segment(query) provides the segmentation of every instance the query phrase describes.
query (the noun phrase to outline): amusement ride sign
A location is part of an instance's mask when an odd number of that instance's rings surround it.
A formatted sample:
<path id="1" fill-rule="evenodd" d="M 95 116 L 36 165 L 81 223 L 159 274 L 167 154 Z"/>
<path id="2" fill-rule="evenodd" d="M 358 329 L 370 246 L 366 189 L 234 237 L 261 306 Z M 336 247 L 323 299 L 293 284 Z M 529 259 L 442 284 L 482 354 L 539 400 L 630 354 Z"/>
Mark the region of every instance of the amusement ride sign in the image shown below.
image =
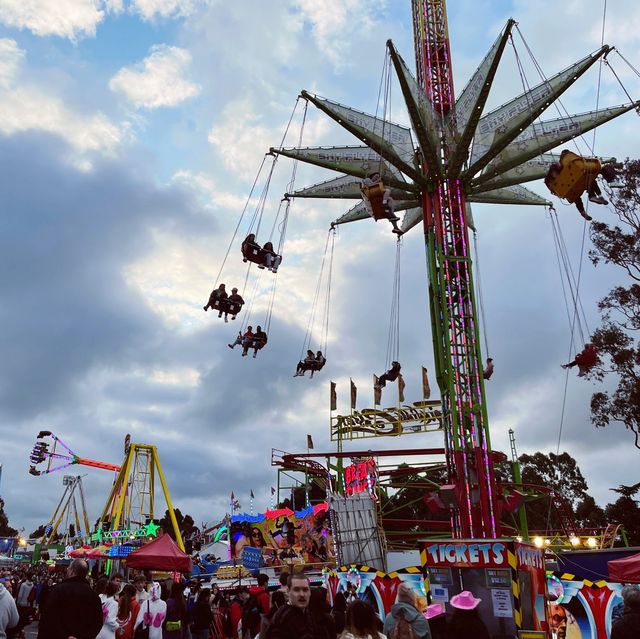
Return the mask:
<path id="1" fill-rule="evenodd" d="M 376 465 L 373 459 L 370 458 L 350 465 L 345 468 L 345 491 L 347 496 L 363 492 L 369 492 L 375 500 L 375 490 L 377 475 Z"/>

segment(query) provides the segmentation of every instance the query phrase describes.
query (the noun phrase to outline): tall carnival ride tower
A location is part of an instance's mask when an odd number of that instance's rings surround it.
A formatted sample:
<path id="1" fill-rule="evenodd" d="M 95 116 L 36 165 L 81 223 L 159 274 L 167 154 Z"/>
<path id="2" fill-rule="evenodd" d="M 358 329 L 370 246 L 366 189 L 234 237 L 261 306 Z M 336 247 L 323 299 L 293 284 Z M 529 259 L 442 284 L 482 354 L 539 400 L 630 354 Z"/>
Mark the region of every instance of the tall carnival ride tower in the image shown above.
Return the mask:
<path id="1" fill-rule="evenodd" d="M 390 190 L 398 211 L 406 210 L 401 227 L 404 233 L 423 222 L 428 270 L 430 309 L 437 379 L 441 395 L 449 485 L 453 487 L 450 501 L 452 530 L 456 538 L 497 538 L 500 534 L 501 496 L 495 482 L 483 374 L 479 326 L 473 278 L 469 234 L 473 224 L 469 202 L 547 206 L 551 204 L 521 184 L 546 177 L 549 166 L 560 158 L 550 150 L 636 107 L 638 102 L 536 122 L 542 112 L 549 108 L 569 86 L 612 49 L 606 45 L 487 114 L 482 114 L 502 55 L 516 22 L 510 19 L 460 95 L 455 100 L 445 0 L 412 0 L 417 79 L 389 40 L 388 51 L 405 100 L 415 140 L 410 129 L 375 115 L 370 115 L 304 91 L 301 95 L 362 141 L 363 146 L 349 146 L 273 149 L 275 153 L 341 172 L 342 176 L 287 194 L 291 197 L 308 197 L 361 199 L 361 181 L 375 169 Z M 339 224 L 370 218 L 366 205 L 361 201 L 334 223 Z"/>

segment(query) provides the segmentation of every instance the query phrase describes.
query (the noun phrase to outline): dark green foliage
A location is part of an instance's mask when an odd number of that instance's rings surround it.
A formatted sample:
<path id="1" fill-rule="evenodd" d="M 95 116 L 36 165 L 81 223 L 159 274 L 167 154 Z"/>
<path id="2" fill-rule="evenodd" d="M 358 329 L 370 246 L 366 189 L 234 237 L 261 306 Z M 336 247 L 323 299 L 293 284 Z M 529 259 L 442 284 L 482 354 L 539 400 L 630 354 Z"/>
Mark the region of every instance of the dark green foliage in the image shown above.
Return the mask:
<path id="1" fill-rule="evenodd" d="M 4 510 L 4 501 L 0 496 L 0 537 L 10 537 L 18 535 L 18 531 L 10 526 L 9 527 L 8 517 Z"/>
<path id="2" fill-rule="evenodd" d="M 593 371 L 593 376 L 600 379 L 612 374 L 617 380 L 617 386 L 613 392 L 597 392 L 592 397 L 591 403 L 592 423 L 597 427 L 604 427 L 613 422 L 620 422 L 633 433 L 635 446 L 640 448 L 640 341 L 637 336 L 640 329 L 640 160 L 626 160 L 620 176 L 623 187 L 612 191 L 611 202 L 621 225 L 611 226 L 601 222 L 593 222 L 591 226 L 591 238 L 594 248 L 589 254 L 594 266 L 603 261 L 620 267 L 624 285 L 615 287 L 599 304 L 603 322 L 593 335 L 591 340 L 599 350 L 601 365 Z"/>

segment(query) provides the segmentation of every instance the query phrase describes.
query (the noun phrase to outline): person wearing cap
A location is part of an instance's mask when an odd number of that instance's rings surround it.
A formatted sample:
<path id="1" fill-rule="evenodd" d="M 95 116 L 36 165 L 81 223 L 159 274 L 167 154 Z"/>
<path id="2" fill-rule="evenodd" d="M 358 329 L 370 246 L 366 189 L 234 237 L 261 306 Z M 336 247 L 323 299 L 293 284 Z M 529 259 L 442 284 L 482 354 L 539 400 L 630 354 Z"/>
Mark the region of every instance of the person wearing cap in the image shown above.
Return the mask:
<path id="1" fill-rule="evenodd" d="M 431 639 L 429 624 L 425 616 L 418 610 L 416 593 L 408 583 L 404 582 L 399 586 L 396 603 L 392 607 L 390 612 L 385 619 L 383 633 L 388 637 L 393 637 L 396 626 L 400 623 L 405 622 L 411 626 L 416 639 Z"/>
<path id="2" fill-rule="evenodd" d="M 477 608 L 481 601 L 480 597 L 476 599 L 470 591 L 464 591 L 452 597 L 450 601 L 450 606 L 454 609 L 452 614 L 447 623 L 446 632 L 447 639 L 467 639 L 471 637 L 475 639 L 490 639 L 490 635 L 486 626 L 479 616 Z"/>
<path id="3" fill-rule="evenodd" d="M 227 304 L 225 305 L 225 309 L 231 309 L 232 307 L 237 307 L 237 310 L 234 308 L 234 310 L 225 310 L 224 315 L 224 321 L 228 323 L 228 314 L 230 311 L 232 315 L 231 319 L 235 320 L 238 312 L 240 311 L 242 306 L 244 302 L 243 298 L 238 294 L 238 289 L 234 287 L 232 291 L 227 300 Z"/>

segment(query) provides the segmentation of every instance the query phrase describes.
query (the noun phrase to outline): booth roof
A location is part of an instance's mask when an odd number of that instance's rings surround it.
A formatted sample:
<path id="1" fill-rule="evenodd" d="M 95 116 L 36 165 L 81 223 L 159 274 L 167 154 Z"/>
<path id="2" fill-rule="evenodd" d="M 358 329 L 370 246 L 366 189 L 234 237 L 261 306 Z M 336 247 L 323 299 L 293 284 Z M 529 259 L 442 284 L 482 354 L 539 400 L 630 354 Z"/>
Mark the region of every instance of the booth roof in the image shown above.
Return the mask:
<path id="1" fill-rule="evenodd" d="M 183 552 L 168 534 L 164 534 L 147 544 L 141 548 L 130 553 L 127 558 L 127 567 L 134 568 L 154 570 L 162 570 L 178 572 L 190 572 L 192 569 L 192 563 L 191 559 L 187 554 Z"/>
<path id="2" fill-rule="evenodd" d="M 640 553 L 621 559 L 612 560 L 608 562 L 608 571 L 610 580 L 618 582 L 627 582 L 640 583 Z"/>

